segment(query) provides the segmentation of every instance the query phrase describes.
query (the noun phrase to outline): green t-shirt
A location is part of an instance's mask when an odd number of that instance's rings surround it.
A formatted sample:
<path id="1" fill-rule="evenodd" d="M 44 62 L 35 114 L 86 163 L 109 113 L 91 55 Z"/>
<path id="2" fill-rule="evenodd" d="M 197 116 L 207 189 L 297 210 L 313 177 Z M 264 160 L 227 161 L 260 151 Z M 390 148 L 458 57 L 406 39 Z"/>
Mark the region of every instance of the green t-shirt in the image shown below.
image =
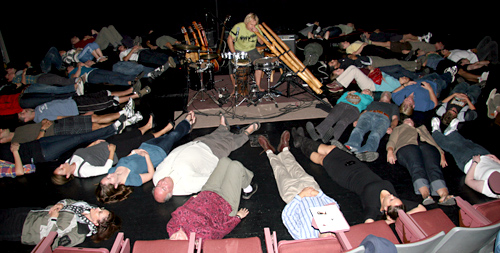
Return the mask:
<path id="1" fill-rule="evenodd" d="M 246 27 L 244 22 L 241 22 L 237 24 L 231 29 L 231 34 L 229 35 L 233 36 L 234 40 L 234 44 L 235 50 L 247 52 L 252 50 L 256 48 L 256 44 L 258 39 L 257 35 L 253 32 L 248 30 Z M 261 35 L 262 33 L 258 27 L 257 28 L 259 31 Z M 238 34 L 238 36 L 235 35 Z"/>

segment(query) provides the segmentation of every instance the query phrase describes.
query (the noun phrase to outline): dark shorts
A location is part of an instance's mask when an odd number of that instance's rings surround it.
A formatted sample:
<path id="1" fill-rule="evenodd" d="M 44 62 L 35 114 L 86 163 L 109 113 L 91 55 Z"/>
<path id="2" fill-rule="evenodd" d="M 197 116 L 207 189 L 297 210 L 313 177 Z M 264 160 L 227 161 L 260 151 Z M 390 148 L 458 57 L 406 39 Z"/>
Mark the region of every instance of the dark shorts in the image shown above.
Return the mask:
<path id="1" fill-rule="evenodd" d="M 67 135 L 80 134 L 87 133 L 92 131 L 92 115 L 81 115 L 79 116 L 67 117 L 54 121 L 54 135 Z"/>

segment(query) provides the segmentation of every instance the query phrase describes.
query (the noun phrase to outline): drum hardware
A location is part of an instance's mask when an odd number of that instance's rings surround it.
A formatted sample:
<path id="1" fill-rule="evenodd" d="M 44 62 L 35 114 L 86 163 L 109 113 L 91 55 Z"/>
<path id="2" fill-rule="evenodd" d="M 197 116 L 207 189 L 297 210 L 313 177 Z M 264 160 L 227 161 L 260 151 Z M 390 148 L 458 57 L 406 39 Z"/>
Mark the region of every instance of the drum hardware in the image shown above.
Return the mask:
<path id="1" fill-rule="evenodd" d="M 275 68 L 279 67 L 280 62 L 279 62 L 278 58 L 274 57 L 265 57 L 263 58 L 257 59 L 253 62 L 253 66 L 254 64 L 256 70 L 261 70 L 266 74 L 267 80 L 267 89 L 262 95 L 262 93 L 256 98 L 258 99 L 253 100 L 253 105 L 257 106 L 256 105 L 261 102 L 263 98 L 267 100 L 268 101 L 273 101 L 276 107 L 278 108 L 278 104 L 275 99 L 275 97 L 277 97 L 281 95 L 276 93 L 271 89 L 271 79 L 273 72 Z"/>
<path id="2" fill-rule="evenodd" d="M 189 64 L 188 70 L 189 82 L 190 88 L 197 91 L 188 103 L 187 106 L 188 107 L 192 104 L 199 94 L 201 94 L 200 102 L 204 102 L 205 100 L 204 96 L 205 94 L 213 101 L 220 106 L 219 101 L 207 91 L 214 89 L 213 65 L 211 63 L 202 61 L 201 60 L 194 65 L 193 63 Z M 195 79 L 200 82 L 196 84 L 194 78 Z M 200 86 L 198 90 L 197 84 Z"/>
<path id="3" fill-rule="evenodd" d="M 195 45 L 179 44 L 175 44 L 173 47 L 179 50 L 185 51 L 187 50 L 192 51 L 196 51 L 200 49 L 200 47 Z"/>

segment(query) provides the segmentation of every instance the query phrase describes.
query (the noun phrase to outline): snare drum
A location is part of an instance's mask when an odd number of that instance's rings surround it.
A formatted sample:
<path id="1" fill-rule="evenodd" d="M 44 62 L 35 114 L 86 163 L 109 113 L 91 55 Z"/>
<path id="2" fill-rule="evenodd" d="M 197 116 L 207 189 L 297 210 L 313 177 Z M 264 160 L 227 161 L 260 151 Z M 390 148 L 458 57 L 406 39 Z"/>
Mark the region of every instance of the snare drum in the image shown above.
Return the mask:
<path id="1" fill-rule="evenodd" d="M 189 64 L 188 71 L 189 78 L 190 82 L 190 87 L 192 90 L 199 91 L 202 87 L 202 83 L 206 90 L 210 90 L 214 89 L 214 85 L 213 66 L 211 63 L 199 62 L 197 63 L 193 63 Z"/>
<path id="2" fill-rule="evenodd" d="M 253 63 L 253 64 L 256 70 L 272 70 L 278 67 L 279 67 L 279 62 L 278 58 L 274 57 L 262 57 L 264 58 L 256 59 Z"/>

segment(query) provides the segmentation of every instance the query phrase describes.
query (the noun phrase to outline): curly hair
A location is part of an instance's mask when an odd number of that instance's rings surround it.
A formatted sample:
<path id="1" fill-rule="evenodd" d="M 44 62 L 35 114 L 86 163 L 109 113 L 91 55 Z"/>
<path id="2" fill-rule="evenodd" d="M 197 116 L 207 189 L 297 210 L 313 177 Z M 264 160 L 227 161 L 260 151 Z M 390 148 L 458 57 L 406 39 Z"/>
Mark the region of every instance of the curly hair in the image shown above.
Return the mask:
<path id="1" fill-rule="evenodd" d="M 99 184 L 96 189 L 95 192 L 98 201 L 99 201 L 106 204 L 119 202 L 124 200 L 128 198 L 129 195 L 133 192 L 133 188 L 128 186 L 123 185 L 121 184 L 116 188 L 111 184 Z"/>

